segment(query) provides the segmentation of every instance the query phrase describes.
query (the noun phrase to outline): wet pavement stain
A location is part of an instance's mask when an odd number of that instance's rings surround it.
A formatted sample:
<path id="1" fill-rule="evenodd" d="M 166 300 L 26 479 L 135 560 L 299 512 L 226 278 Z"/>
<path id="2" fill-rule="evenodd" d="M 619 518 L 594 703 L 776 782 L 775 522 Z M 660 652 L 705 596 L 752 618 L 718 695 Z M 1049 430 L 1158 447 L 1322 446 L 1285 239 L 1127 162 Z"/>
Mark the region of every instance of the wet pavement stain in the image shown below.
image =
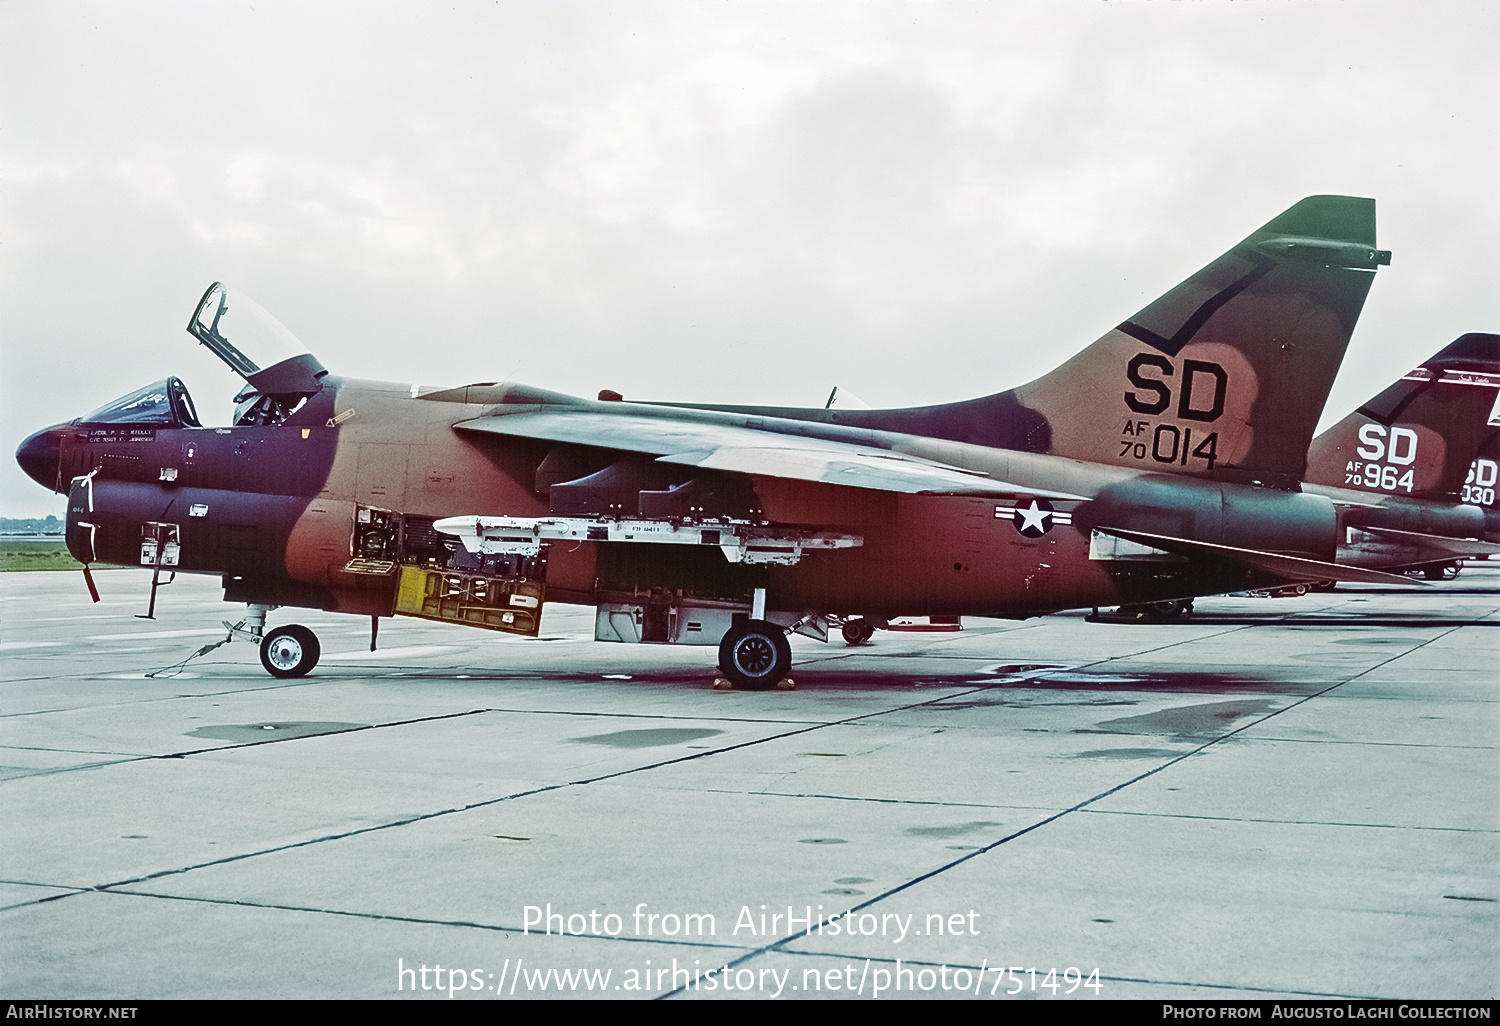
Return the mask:
<path id="1" fill-rule="evenodd" d="M 1240 666 L 1226 667 L 1219 664 L 1214 668 L 1202 667 L 1184 671 L 1104 672 L 1097 673 L 1074 671 L 1024 679 L 1015 683 L 994 686 L 991 692 L 1000 701 L 1008 700 L 999 696 L 1021 692 L 1061 694 L 1071 692 L 1089 691 L 1107 694 L 1114 692 L 1149 692 L 1214 695 L 1258 693 L 1272 687 L 1277 694 L 1299 694 L 1321 689 L 1327 685 L 1316 681 L 1290 681 L 1280 678 L 1273 681 L 1261 678 L 1255 671 Z"/>
<path id="2" fill-rule="evenodd" d="M 623 749 L 638 749 L 669 746 L 720 735 L 725 732 L 721 730 L 702 728 L 653 728 L 649 729 L 630 730 L 568 739 L 571 743 L 594 744 Z"/>
<path id="3" fill-rule="evenodd" d="M 1023 709 L 1065 707 L 1133 706 L 1141 704 L 1134 700 L 1123 700 L 1103 698 L 1072 701 L 1048 701 L 1010 691 L 998 691 L 979 695 L 972 699 L 946 699 L 921 707 L 921 711 L 948 711 L 960 709 L 1005 707 Z"/>
<path id="4" fill-rule="evenodd" d="M 1003 664 L 983 668 L 979 672 L 985 674 L 992 675 L 996 678 L 985 683 L 1002 683 L 1018 675 L 1042 671 L 1062 670 L 1066 668 L 1066 664 L 1050 663 L 1033 663 L 1029 664 Z"/>
<path id="5" fill-rule="evenodd" d="M 1224 733 L 1236 720 L 1261 714 L 1278 707 L 1275 702 L 1265 699 L 1247 699 L 1167 708 L 1153 713 L 1102 721 L 1093 728 L 1079 728 L 1074 733 L 1135 734 L 1168 735 L 1178 740 L 1189 741 L 1206 739 Z"/>
<path id="6" fill-rule="evenodd" d="M 284 722 L 264 721 L 259 723 L 204 726 L 185 733 L 188 737 L 230 741 L 243 743 L 298 738 L 365 728 L 368 724 L 346 722 L 318 721 Z"/>
<path id="7" fill-rule="evenodd" d="M 965 823 L 946 826 L 914 827 L 907 828 L 906 833 L 915 836 L 942 838 L 955 838 L 985 828 L 1002 826 L 1004 824 L 994 821 L 973 821 Z"/>
<path id="8" fill-rule="evenodd" d="M 1075 753 L 1067 757 L 1075 759 L 1170 759 L 1185 753 L 1168 749 L 1144 748 L 1120 748 L 1112 749 L 1093 750 Z"/>

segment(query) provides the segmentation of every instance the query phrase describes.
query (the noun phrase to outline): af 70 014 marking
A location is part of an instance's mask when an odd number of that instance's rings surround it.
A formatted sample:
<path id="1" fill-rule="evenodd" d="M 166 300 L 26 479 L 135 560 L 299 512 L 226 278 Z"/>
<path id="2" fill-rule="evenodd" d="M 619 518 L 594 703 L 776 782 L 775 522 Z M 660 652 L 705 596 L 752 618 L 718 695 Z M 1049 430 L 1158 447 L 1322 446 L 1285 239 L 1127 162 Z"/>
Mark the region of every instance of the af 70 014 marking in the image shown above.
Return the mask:
<path id="1" fill-rule="evenodd" d="M 1160 464 L 1179 463 L 1186 468 L 1190 456 L 1204 461 L 1206 470 L 1212 471 L 1217 457 L 1218 432 L 1211 432 L 1195 443 L 1191 428 L 1179 429 L 1176 425 L 1166 424 L 1153 425 L 1144 421 L 1127 421 L 1122 432 L 1121 456 L 1129 456 L 1138 461 L 1150 460 Z M 1143 438 L 1150 429 L 1150 442 L 1135 439 Z"/>

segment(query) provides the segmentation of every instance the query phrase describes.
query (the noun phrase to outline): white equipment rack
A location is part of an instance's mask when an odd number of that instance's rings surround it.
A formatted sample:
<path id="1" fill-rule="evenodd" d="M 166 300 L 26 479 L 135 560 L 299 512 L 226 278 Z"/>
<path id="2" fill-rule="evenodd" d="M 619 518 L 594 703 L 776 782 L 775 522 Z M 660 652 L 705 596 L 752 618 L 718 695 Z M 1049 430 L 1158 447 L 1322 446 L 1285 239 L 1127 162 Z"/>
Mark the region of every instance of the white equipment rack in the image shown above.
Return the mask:
<path id="1" fill-rule="evenodd" d="M 796 565 L 804 552 L 841 549 L 862 546 L 862 536 L 735 523 L 677 523 L 661 520 L 558 517 L 528 518 L 516 517 L 456 516 L 435 521 L 434 530 L 457 537 L 468 552 L 530 556 L 537 555 L 545 542 L 585 541 L 690 545 L 711 545 L 719 548 L 730 563 Z"/>

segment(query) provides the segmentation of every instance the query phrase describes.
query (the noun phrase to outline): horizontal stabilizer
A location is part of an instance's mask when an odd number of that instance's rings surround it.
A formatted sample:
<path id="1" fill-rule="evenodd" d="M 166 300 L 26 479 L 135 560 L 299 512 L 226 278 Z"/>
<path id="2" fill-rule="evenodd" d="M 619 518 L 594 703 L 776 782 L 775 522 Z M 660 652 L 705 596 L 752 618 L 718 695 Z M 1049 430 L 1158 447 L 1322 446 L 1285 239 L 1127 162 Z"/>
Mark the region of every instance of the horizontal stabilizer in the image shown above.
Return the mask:
<path id="1" fill-rule="evenodd" d="M 1500 554 L 1500 544 L 1480 540 L 1451 537 L 1370 526 L 1361 526 L 1357 530 L 1394 542 L 1430 552 L 1434 559 L 1453 558 L 1473 558 Z"/>
<path id="2" fill-rule="evenodd" d="M 909 494 L 976 496 L 1030 496 L 1078 501 L 1082 496 L 997 481 L 983 474 L 875 447 L 727 424 L 653 415 L 632 410 L 613 413 L 579 409 L 503 413 L 454 424 L 455 430 L 544 440 L 654 455 L 661 462 L 732 472 Z"/>
<path id="3" fill-rule="evenodd" d="M 1290 581 L 1333 581 L 1387 585 L 1415 586 L 1421 583 L 1403 576 L 1310 559 L 1129 530 L 1098 527 L 1098 531 L 1150 546 L 1171 553 L 1192 557 L 1209 557 L 1233 562 Z"/>

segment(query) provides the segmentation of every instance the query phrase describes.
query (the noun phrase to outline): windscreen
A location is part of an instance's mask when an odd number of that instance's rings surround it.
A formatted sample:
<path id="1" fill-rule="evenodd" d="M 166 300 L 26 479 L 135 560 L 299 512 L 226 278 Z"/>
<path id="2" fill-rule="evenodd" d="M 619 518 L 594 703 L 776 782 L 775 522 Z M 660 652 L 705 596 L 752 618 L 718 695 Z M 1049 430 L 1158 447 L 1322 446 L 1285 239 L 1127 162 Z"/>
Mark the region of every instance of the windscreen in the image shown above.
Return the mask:
<path id="1" fill-rule="evenodd" d="M 200 426 L 190 397 L 181 380 L 174 377 L 162 380 L 137 390 L 90 413 L 80 419 L 83 424 L 126 424 L 172 426 Z"/>

